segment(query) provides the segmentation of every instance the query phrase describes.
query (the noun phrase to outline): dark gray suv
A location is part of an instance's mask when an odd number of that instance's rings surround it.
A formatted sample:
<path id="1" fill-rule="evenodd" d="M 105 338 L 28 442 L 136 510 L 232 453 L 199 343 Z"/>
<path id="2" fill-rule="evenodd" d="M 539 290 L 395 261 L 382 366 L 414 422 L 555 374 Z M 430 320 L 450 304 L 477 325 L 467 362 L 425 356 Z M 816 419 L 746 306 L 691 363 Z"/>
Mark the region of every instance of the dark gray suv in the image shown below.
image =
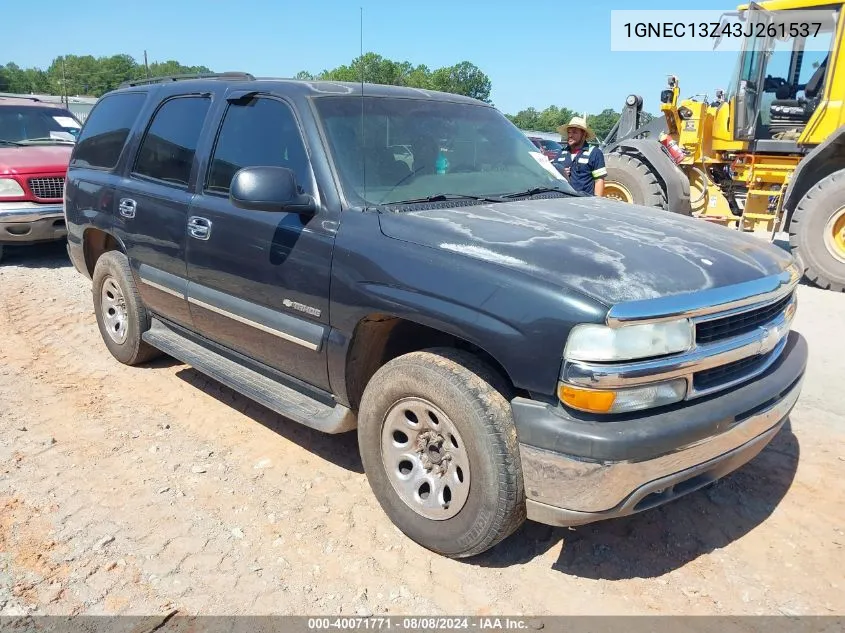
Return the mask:
<path id="1" fill-rule="evenodd" d="M 554 525 L 576 525 L 647 510 L 708 484 L 750 460 L 778 433 L 798 398 L 807 359 L 807 343 L 791 330 L 799 271 L 788 253 L 743 234 L 664 211 L 576 194 L 528 139 L 493 107 L 465 97 L 410 88 L 253 78 L 240 73 L 211 77 L 133 83 L 103 96 L 87 119 L 70 161 L 65 199 L 70 257 L 78 270 L 92 279 L 93 306 L 104 343 L 116 359 L 131 366 L 164 351 L 290 419 L 329 434 L 357 430 L 361 459 L 373 492 L 392 521 L 415 542 L 449 557 L 481 553 L 508 536 L 527 518 Z"/>

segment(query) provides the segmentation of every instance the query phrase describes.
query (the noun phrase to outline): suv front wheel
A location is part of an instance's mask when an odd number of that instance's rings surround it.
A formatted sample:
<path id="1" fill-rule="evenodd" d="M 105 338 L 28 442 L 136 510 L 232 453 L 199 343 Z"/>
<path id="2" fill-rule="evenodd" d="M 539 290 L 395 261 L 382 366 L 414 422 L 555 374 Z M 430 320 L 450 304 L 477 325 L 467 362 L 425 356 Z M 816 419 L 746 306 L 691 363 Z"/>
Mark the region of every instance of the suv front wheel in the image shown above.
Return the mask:
<path id="1" fill-rule="evenodd" d="M 143 341 L 140 336 L 150 327 L 150 319 L 137 290 L 126 256 L 119 251 L 110 251 L 105 253 L 98 259 L 94 270 L 92 291 L 95 314 L 101 335 L 107 347 L 113 356 L 122 363 L 129 365 L 135 365 L 159 356 L 160 352 Z"/>
<path id="2" fill-rule="evenodd" d="M 509 401 L 498 387 L 503 381 L 475 356 L 453 349 L 431 349 L 402 355 L 381 367 L 369 382 L 362 397 L 358 420 L 359 449 L 370 486 L 386 514 L 401 531 L 425 548 L 458 559 L 482 553 L 513 533 L 525 520 L 524 490 L 518 444 Z"/>

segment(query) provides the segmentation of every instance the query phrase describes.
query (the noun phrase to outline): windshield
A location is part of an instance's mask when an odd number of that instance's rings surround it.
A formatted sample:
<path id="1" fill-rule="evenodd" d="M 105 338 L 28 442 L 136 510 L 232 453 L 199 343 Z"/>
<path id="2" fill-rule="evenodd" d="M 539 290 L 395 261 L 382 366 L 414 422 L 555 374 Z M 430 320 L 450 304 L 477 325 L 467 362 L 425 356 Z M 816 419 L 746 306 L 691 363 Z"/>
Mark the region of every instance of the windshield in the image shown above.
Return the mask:
<path id="1" fill-rule="evenodd" d="M 327 135 L 333 160 L 348 198 L 358 204 L 371 205 L 393 204 L 443 195 L 477 197 L 499 196 L 540 188 L 555 188 L 574 193 L 570 186 L 530 140 L 494 108 L 442 101 L 359 97 L 321 97 L 314 100 Z"/>
<path id="2" fill-rule="evenodd" d="M 20 143 L 44 138 L 47 142 L 63 143 L 73 142 L 80 129 L 80 125 L 70 112 L 61 108 L 50 108 L 27 106 L 0 105 L 0 140 Z"/>

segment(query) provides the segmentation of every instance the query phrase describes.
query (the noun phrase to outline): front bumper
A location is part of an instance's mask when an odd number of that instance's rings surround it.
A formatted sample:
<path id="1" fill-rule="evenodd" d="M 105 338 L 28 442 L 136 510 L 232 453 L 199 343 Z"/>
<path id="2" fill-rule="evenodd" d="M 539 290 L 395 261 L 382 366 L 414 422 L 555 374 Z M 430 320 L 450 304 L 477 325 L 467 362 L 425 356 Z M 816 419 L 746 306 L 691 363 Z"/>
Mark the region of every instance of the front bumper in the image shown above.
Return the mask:
<path id="1" fill-rule="evenodd" d="M 792 332 L 788 336 L 784 350 L 776 362 L 763 374 L 730 392 L 669 408 L 663 412 L 628 416 L 621 421 L 592 421 L 574 418 L 558 407 L 518 398 L 512 404 L 519 440 L 529 519 L 550 525 L 569 526 L 628 515 L 658 506 L 707 485 L 748 462 L 766 446 L 782 427 L 799 397 L 807 359 L 807 343 L 799 334 Z"/>
<path id="2" fill-rule="evenodd" d="M 20 203 L 5 203 L 0 206 L 0 244 L 19 244 L 59 240 L 67 235 L 63 204 L 43 204 L 22 202 Z"/>

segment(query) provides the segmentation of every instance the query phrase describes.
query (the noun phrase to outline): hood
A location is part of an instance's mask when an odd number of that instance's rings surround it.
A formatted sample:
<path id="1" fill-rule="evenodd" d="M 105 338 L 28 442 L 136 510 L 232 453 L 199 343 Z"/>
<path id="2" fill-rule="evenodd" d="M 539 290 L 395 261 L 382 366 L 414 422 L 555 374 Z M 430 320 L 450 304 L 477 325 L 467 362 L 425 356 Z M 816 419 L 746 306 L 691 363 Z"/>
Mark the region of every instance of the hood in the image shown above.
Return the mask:
<path id="1" fill-rule="evenodd" d="M 599 198 L 580 197 L 523 201 L 431 210 L 381 214 L 380 219 L 383 234 L 394 239 L 453 252 L 517 270 L 553 284 L 571 287 L 608 305 L 624 302 L 692 292 L 740 283 L 779 273 L 793 260 L 790 254 L 762 239 L 704 221 L 656 209 Z"/>
<path id="2" fill-rule="evenodd" d="M 66 171 L 74 145 L 46 145 L 44 146 L 0 147 L 0 174 L 11 175 L 11 174 L 52 173 Z"/>

